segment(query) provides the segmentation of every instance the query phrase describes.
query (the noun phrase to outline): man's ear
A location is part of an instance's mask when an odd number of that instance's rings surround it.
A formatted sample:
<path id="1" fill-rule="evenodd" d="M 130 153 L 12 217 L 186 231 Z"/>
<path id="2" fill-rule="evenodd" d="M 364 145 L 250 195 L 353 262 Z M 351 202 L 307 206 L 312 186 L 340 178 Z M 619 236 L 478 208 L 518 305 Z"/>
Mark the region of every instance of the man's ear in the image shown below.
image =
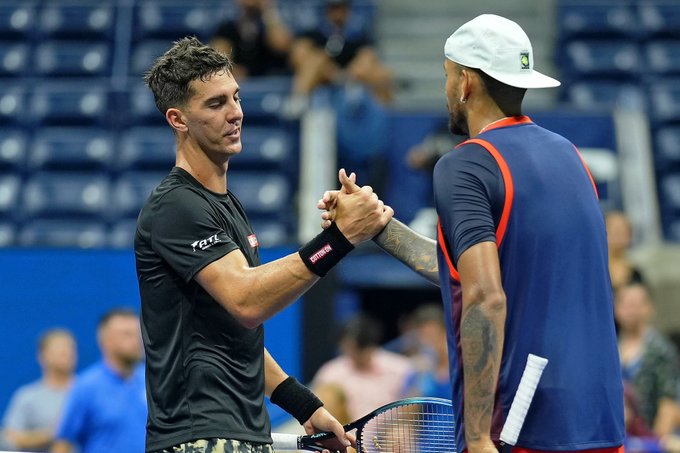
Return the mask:
<path id="1" fill-rule="evenodd" d="M 475 74 L 470 70 L 464 68 L 461 71 L 461 86 L 460 90 L 461 94 L 461 98 L 468 99 L 470 98 L 470 95 L 473 90 L 473 85 L 475 82 Z"/>
<path id="2" fill-rule="evenodd" d="M 166 120 L 171 127 L 177 131 L 182 132 L 186 132 L 188 128 L 187 127 L 185 118 L 181 110 L 174 108 L 169 108 L 166 112 Z"/>

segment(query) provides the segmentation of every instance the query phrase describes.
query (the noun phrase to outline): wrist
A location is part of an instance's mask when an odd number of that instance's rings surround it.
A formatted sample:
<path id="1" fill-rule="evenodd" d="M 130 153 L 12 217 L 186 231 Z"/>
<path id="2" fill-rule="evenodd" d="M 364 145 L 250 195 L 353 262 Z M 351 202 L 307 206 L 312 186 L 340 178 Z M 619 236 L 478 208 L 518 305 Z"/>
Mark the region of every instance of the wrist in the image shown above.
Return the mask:
<path id="1" fill-rule="evenodd" d="M 321 277 L 325 276 L 341 259 L 354 249 L 354 245 L 346 238 L 335 223 L 333 222 L 330 227 L 323 231 L 313 239 L 299 249 L 299 254 L 305 264 L 311 272 Z"/>
<path id="2" fill-rule="evenodd" d="M 304 424 L 323 404 L 313 392 L 303 385 L 293 377 L 289 376 L 275 388 L 271 395 L 270 399 L 272 403 L 276 404 L 297 419 L 300 424 Z"/>

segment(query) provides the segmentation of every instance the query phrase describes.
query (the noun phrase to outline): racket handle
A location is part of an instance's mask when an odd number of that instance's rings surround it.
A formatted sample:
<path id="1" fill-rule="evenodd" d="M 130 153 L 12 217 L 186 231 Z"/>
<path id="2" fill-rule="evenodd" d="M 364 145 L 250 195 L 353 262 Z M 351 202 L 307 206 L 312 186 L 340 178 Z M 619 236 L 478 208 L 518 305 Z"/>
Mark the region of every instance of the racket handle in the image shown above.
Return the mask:
<path id="1" fill-rule="evenodd" d="M 278 450 L 287 451 L 294 451 L 298 450 L 298 440 L 299 436 L 295 434 L 277 433 L 270 433 L 273 441 L 273 448 L 276 452 Z"/>
<path id="2" fill-rule="evenodd" d="M 501 433 L 500 438 L 501 442 L 508 445 L 515 445 L 517 441 L 527 413 L 543 371 L 549 360 L 532 354 L 529 354 L 525 368 L 506 420 Z"/>

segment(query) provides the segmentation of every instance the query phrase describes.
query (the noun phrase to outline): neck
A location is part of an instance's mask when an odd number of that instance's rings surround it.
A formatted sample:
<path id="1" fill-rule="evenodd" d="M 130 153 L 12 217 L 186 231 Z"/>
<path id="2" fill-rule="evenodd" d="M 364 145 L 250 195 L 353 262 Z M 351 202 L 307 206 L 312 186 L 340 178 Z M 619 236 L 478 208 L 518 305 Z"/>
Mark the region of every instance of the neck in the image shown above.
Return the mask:
<path id="1" fill-rule="evenodd" d="M 107 365 L 116 373 L 124 378 L 131 376 L 137 363 L 126 362 L 116 359 L 112 357 L 105 357 L 104 360 Z"/>
<path id="2" fill-rule="evenodd" d="M 65 388 L 69 386 L 72 380 L 72 374 L 68 373 L 64 373 L 59 371 L 47 370 L 43 376 L 43 380 L 47 386 L 57 389 L 61 389 Z"/>
<path id="3" fill-rule="evenodd" d="M 508 115 L 502 110 L 492 101 L 486 97 L 480 99 L 472 98 L 468 99 L 468 127 L 471 138 L 475 137 L 495 122 L 514 116 L 521 115 L 521 108 L 514 109 L 510 109 Z"/>
<path id="4" fill-rule="evenodd" d="M 628 329 L 621 329 L 619 335 L 622 340 L 634 341 L 643 339 L 647 331 L 647 326 L 638 326 Z"/>
<path id="5" fill-rule="evenodd" d="M 177 151 L 176 166 L 183 169 L 193 176 L 199 183 L 212 192 L 226 194 L 227 180 L 228 157 L 218 156 L 213 160 L 203 151 L 194 146 L 190 146 L 190 142 L 186 141 L 182 144 L 178 144 Z"/>

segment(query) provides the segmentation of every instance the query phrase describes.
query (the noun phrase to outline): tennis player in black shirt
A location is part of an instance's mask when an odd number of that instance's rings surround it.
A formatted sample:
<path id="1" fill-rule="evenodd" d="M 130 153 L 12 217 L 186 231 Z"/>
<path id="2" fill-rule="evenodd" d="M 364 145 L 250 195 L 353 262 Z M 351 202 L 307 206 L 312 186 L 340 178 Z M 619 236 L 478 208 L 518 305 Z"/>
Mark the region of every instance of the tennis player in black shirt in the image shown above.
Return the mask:
<path id="1" fill-rule="evenodd" d="M 384 205 L 368 186 L 354 193 L 340 195 L 335 223 L 293 254 L 260 266 L 257 239 L 237 198 L 228 190 L 227 173 L 230 158 L 241 151 L 242 109 L 229 58 L 193 38 L 183 38 L 155 62 L 145 79 L 176 138 L 176 166 L 152 193 L 139 216 L 135 239 L 135 254 L 142 305 L 142 330 L 146 356 L 147 395 L 149 410 L 146 451 L 200 453 L 271 452 L 270 422 L 264 404 L 264 395 L 293 415 L 309 433 L 319 430 L 332 430 L 338 437 L 329 448 L 344 451 L 349 441 L 340 424 L 325 410 L 316 396 L 292 377 L 288 377 L 264 348 L 263 322 L 296 300 L 358 243 L 370 239 L 382 229 L 393 215 L 392 209 Z"/>

